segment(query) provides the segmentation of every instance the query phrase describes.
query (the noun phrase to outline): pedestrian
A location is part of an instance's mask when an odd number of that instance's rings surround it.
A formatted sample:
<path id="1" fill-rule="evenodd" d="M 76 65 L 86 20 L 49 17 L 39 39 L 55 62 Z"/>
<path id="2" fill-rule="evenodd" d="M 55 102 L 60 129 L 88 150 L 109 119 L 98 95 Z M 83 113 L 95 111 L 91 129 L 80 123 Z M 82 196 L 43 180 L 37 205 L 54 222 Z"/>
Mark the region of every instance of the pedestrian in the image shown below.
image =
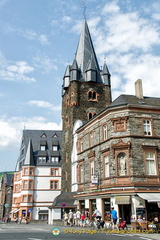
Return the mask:
<path id="1" fill-rule="evenodd" d="M 65 211 L 63 216 L 64 220 L 64 226 L 67 226 L 68 218 L 68 213 L 66 212 Z"/>
<path id="2" fill-rule="evenodd" d="M 22 220 L 22 218 L 21 216 L 18 223 L 21 224 Z"/>
<path id="3" fill-rule="evenodd" d="M 85 209 L 85 213 L 84 211 L 85 215 L 85 222 L 87 226 L 89 223 L 89 213 L 88 209 Z"/>
<path id="4" fill-rule="evenodd" d="M 18 217 L 15 217 L 15 223 L 18 223 Z"/>
<path id="5" fill-rule="evenodd" d="M 25 224 L 27 224 L 27 217 L 25 217 Z"/>
<path id="6" fill-rule="evenodd" d="M 84 211 L 82 211 L 81 218 L 81 226 L 84 227 L 85 225 L 85 216 Z"/>
<path id="7" fill-rule="evenodd" d="M 73 213 L 71 209 L 69 211 L 69 220 L 70 226 L 73 226 Z"/>
<path id="8" fill-rule="evenodd" d="M 74 210 L 73 215 L 73 225 L 76 225 L 76 221 L 77 215 L 76 217 L 76 212 Z"/>
<path id="9" fill-rule="evenodd" d="M 76 213 L 76 226 L 79 226 L 80 225 L 81 217 L 81 213 L 79 209 L 78 209 Z"/>
<path id="10" fill-rule="evenodd" d="M 117 215 L 117 211 L 113 209 L 115 208 L 113 206 L 111 210 L 111 216 L 114 224 L 117 228 L 117 219 L 118 219 Z"/>
<path id="11" fill-rule="evenodd" d="M 99 210 L 96 208 L 93 213 L 92 216 L 96 217 L 96 219 L 100 221 L 102 216 Z"/>

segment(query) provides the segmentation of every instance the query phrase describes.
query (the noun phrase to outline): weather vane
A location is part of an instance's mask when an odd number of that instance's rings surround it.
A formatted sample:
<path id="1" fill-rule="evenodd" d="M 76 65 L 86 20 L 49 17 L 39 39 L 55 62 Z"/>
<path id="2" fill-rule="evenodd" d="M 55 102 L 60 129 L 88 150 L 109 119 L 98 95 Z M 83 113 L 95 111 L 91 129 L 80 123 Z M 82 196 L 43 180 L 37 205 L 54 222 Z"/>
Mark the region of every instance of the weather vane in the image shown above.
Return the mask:
<path id="1" fill-rule="evenodd" d="M 86 19 L 86 10 L 87 6 L 86 8 L 86 2 L 82 1 L 83 7 L 83 11 L 84 19 Z"/>

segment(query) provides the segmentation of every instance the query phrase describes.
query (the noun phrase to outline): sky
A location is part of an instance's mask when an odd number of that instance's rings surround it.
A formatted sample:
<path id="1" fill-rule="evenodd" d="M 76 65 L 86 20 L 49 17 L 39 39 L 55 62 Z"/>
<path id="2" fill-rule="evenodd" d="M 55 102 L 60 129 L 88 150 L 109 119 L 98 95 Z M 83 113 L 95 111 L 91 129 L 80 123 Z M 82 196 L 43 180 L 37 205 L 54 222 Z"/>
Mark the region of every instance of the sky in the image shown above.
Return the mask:
<path id="1" fill-rule="evenodd" d="M 15 170 L 16 163 L 18 158 L 23 129 L 61 130 L 61 104 L 62 100 L 61 93 L 64 73 L 67 65 L 72 64 L 78 43 L 83 23 L 84 17 L 86 16 L 92 39 L 100 67 L 106 62 L 111 75 L 112 96 L 113 100 L 121 94 L 135 94 L 134 84 L 137 79 L 142 79 L 144 96 L 156 97 L 160 97 L 160 0 L 86 0 L 85 3 L 80 0 L 0 0 L 0 106 L 0 171 L 8 171 Z"/>

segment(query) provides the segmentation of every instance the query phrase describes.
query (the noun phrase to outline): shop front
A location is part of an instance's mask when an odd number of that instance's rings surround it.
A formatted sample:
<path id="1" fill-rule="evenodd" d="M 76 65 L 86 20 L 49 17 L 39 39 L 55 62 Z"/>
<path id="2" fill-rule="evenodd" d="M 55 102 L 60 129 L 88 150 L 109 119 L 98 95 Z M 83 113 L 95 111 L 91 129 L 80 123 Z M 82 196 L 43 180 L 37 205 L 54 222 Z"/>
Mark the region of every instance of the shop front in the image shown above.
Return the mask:
<path id="1" fill-rule="evenodd" d="M 119 218 L 123 219 L 124 220 L 129 224 L 130 224 L 131 214 L 131 196 L 119 196 L 115 198 L 115 204 L 119 205 L 118 206 L 118 212 Z"/>
<path id="2" fill-rule="evenodd" d="M 151 221 L 153 221 L 155 217 L 159 217 L 160 215 L 160 193 L 138 193 L 137 195 L 142 199 L 145 201 L 146 218 L 146 220 Z"/>

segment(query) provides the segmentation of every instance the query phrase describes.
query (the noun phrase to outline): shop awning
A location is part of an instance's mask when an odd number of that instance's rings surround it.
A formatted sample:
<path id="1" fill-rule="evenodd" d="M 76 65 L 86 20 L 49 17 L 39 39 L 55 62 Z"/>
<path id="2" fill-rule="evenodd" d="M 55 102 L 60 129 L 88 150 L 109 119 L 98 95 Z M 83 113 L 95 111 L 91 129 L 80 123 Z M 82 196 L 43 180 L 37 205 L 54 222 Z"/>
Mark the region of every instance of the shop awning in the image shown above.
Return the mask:
<path id="1" fill-rule="evenodd" d="M 38 214 L 48 214 L 48 210 L 39 210 Z"/>
<path id="2" fill-rule="evenodd" d="M 13 210 L 9 213 L 15 213 L 19 211 L 20 209 L 19 210 L 18 208 Z"/>
<path id="3" fill-rule="evenodd" d="M 17 209 L 13 209 L 15 210 L 10 211 L 10 213 L 12 213 Z"/>
<path id="4" fill-rule="evenodd" d="M 130 204 L 131 203 L 130 196 L 119 196 L 121 197 L 116 197 L 115 199 L 115 203 L 120 205 L 121 204 Z"/>
<path id="5" fill-rule="evenodd" d="M 15 213 L 20 211 L 20 209 L 17 209 L 13 212 Z"/>
<path id="6" fill-rule="evenodd" d="M 160 193 L 137 193 L 138 196 L 143 199 L 147 200 L 149 202 L 160 202 Z"/>

